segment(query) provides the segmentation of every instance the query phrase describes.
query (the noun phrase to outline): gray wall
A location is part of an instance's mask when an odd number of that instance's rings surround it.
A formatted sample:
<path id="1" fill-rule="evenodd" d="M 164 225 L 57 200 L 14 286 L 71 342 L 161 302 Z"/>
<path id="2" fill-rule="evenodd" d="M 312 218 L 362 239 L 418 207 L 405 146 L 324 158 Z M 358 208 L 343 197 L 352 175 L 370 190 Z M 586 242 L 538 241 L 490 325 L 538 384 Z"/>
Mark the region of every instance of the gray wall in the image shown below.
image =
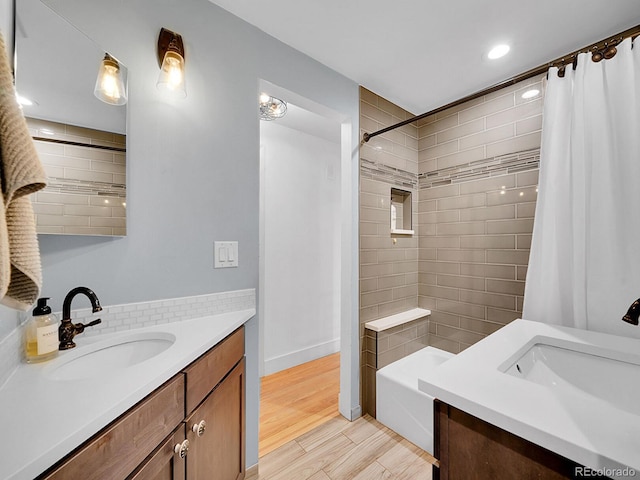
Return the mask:
<path id="1" fill-rule="evenodd" d="M 259 168 L 259 121 L 257 115 L 258 84 L 260 77 L 344 114 L 353 121 L 353 152 L 357 152 L 358 85 L 204 0 L 144 0 L 114 3 L 97 0 L 49 0 L 45 1 L 129 68 L 127 237 L 116 239 L 62 236 L 39 236 L 44 272 L 43 294 L 52 297 L 52 307 L 59 310 L 66 291 L 80 284 L 93 288 L 105 305 L 257 287 L 258 276 Z M 185 40 L 187 99 L 168 101 L 155 87 L 158 71 L 155 48 L 161 26 L 179 32 Z M 259 389 L 258 366 L 258 323 L 256 317 L 248 323 L 247 390 L 247 466 L 257 463 Z M 213 270 L 213 240 L 239 240 L 239 269 Z M 77 307 L 84 306 L 79 297 Z"/>

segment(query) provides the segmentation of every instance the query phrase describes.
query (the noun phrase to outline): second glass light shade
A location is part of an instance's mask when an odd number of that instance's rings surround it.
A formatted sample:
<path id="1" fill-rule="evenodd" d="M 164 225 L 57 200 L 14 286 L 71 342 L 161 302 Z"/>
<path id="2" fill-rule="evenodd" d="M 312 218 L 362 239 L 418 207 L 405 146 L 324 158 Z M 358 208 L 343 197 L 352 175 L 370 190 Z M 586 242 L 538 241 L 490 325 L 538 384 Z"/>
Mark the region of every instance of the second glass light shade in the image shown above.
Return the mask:
<path id="1" fill-rule="evenodd" d="M 94 95 L 103 102 L 113 105 L 124 105 L 127 101 L 127 96 L 122 73 L 119 63 L 112 57 L 108 54 L 106 54 L 100 65 L 97 79 L 94 90 Z"/>
<path id="2" fill-rule="evenodd" d="M 163 90 L 174 96 L 182 98 L 186 97 L 186 92 L 184 70 L 184 58 L 177 52 L 173 50 L 168 50 L 164 56 L 157 83 L 158 89 Z"/>

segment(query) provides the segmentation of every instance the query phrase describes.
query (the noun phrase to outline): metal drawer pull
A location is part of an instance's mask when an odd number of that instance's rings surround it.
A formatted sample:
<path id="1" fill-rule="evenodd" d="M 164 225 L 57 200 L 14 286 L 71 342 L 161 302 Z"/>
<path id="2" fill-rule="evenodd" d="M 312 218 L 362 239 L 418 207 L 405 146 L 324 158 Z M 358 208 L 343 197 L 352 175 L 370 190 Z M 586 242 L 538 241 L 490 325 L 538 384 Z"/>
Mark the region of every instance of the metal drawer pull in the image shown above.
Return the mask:
<path id="1" fill-rule="evenodd" d="M 192 430 L 198 437 L 204 436 L 203 435 L 206 429 L 206 422 L 207 421 L 203 420 L 198 423 L 194 424 L 193 423 Z"/>
<path id="2" fill-rule="evenodd" d="M 174 453 L 179 454 L 180 458 L 185 458 L 187 454 L 189 447 L 189 441 L 185 439 L 182 443 L 176 444 L 174 448 Z"/>

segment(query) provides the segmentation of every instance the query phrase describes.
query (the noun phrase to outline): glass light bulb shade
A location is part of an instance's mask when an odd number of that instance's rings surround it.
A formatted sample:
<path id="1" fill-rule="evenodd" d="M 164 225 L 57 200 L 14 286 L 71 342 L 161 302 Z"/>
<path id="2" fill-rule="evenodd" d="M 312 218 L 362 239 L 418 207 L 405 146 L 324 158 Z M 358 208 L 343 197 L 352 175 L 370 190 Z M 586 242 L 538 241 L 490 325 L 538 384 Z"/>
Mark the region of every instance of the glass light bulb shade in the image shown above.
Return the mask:
<path id="1" fill-rule="evenodd" d="M 164 57 L 157 83 L 157 88 L 167 92 L 174 96 L 182 98 L 186 97 L 186 93 L 184 69 L 184 58 L 177 52 L 168 49 Z"/>
<path id="2" fill-rule="evenodd" d="M 103 102 L 113 105 L 124 105 L 127 101 L 127 96 L 122 73 L 118 62 L 108 55 L 102 60 L 99 70 L 94 90 L 94 95 Z"/>
<path id="3" fill-rule="evenodd" d="M 287 110 L 287 106 L 286 102 L 275 97 L 269 96 L 265 98 L 264 94 L 260 96 L 259 108 L 260 116 L 260 120 L 270 121 L 281 118 L 286 114 Z"/>

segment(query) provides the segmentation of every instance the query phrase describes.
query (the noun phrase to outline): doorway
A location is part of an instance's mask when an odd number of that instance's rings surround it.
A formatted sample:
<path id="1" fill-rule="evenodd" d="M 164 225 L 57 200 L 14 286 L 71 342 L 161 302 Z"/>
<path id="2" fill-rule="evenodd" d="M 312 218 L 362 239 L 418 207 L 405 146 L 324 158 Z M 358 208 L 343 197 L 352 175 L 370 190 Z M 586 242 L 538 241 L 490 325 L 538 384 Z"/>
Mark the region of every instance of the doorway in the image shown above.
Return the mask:
<path id="1" fill-rule="evenodd" d="M 287 382 L 304 382 L 304 371 L 312 377 L 320 371 L 335 369 L 344 353 L 351 359 L 351 315 L 344 314 L 352 305 L 345 305 L 345 298 L 349 299 L 351 288 L 343 280 L 345 258 L 351 261 L 351 254 L 345 255 L 344 198 L 343 168 L 350 165 L 350 157 L 345 161 L 345 153 L 350 156 L 351 128 L 334 115 L 321 115 L 310 102 L 265 82 L 261 82 L 261 91 L 282 99 L 288 103 L 288 115 L 275 121 L 260 121 L 260 271 L 258 310 L 260 322 L 260 375 L 263 379 L 287 378 Z M 339 373 L 341 388 L 351 391 L 353 364 L 348 360 Z M 346 417 L 351 420 L 353 408 L 348 407 Z M 338 409 L 338 395 L 333 406 Z M 347 334 L 344 339 L 345 321 Z"/>

